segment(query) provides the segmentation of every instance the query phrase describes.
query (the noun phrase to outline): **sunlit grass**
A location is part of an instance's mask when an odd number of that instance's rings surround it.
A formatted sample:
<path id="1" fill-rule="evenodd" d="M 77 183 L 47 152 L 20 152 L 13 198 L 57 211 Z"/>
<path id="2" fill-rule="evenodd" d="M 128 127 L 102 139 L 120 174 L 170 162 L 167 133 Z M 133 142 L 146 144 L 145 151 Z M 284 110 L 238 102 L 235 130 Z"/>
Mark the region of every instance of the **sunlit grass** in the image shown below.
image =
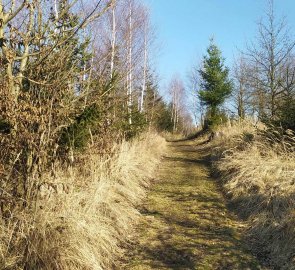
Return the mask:
<path id="1" fill-rule="evenodd" d="M 136 237 L 131 262 L 127 263 L 126 269 L 138 270 L 151 269 L 246 269 L 260 269 L 255 259 L 248 251 L 241 240 L 241 233 L 244 224 L 239 222 L 229 212 L 226 207 L 226 203 L 215 181 L 210 175 L 208 157 L 209 151 L 198 146 L 196 141 L 183 141 L 170 144 L 170 150 L 159 171 L 158 180 L 153 187 L 143 207 L 142 212 L 145 216 L 140 224 L 138 232 L 140 238 Z"/>
<path id="2" fill-rule="evenodd" d="M 235 203 L 236 211 L 244 218 L 248 219 L 250 226 L 248 233 L 249 239 L 252 243 L 253 249 L 260 257 L 279 269 L 292 269 L 295 267 L 294 260 L 295 232 L 292 228 L 295 223 L 294 213 L 295 201 L 295 154 L 294 150 L 295 144 L 295 135 L 290 131 L 267 129 L 262 125 L 256 126 L 250 122 L 242 122 L 232 125 L 228 125 L 220 128 L 220 132 L 224 135 L 214 141 L 215 149 L 215 155 L 219 161 L 214 163 L 221 174 L 225 189 Z"/>
<path id="3" fill-rule="evenodd" d="M 87 163 L 78 165 L 69 172 L 60 171 L 56 177 L 48 176 L 45 182 L 58 182 L 70 187 L 68 192 L 49 194 L 39 199 L 34 208 L 21 212 L 16 211 L 10 220 L 1 220 L 0 243 L 0 269 L 21 269 L 80 270 L 113 269 L 116 265 L 116 261 L 122 254 L 122 244 L 126 239 L 140 215 L 136 207 L 145 195 L 154 171 L 165 148 L 165 139 L 155 134 L 146 134 L 130 142 L 124 142 L 114 147 L 112 155 L 108 157 L 102 157 L 94 155 L 89 156 Z"/>

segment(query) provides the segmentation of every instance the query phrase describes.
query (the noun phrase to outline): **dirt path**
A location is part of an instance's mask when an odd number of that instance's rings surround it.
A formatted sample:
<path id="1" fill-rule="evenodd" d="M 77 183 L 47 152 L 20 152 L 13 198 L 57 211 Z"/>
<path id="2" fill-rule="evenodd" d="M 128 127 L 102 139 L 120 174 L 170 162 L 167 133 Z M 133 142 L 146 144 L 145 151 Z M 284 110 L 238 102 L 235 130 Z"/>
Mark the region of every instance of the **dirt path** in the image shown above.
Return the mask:
<path id="1" fill-rule="evenodd" d="M 244 228 L 243 223 L 239 222 L 226 208 L 225 201 L 214 180 L 210 177 L 208 165 L 206 158 L 206 151 L 194 141 L 170 142 L 168 154 L 164 159 L 158 175 L 158 179 L 148 197 L 142 211 L 144 216 L 138 230 L 139 235 L 133 250 L 128 258 L 129 262 L 125 269 L 139 270 L 148 269 L 246 269 L 261 269 L 255 258 L 247 250 L 240 239 L 240 235 Z"/>

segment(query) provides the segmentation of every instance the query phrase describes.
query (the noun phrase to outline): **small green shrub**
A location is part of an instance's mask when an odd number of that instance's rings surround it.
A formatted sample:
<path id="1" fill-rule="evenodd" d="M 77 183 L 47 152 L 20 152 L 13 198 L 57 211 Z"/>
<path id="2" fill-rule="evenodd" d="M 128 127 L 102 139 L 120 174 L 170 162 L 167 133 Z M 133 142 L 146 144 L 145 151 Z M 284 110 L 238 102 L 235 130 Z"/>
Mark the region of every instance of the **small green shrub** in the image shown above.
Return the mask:
<path id="1" fill-rule="evenodd" d="M 92 104 L 84 109 L 81 114 L 76 117 L 71 125 L 70 125 L 63 130 L 60 139 L 60 146 L 65 149 L 66 148 L 71 148 L 80 150 L 86 147 L 88 143 L 91 136 L 89 129 L 97 127 L 99 123 L 100 118 L 100 114 L 98 106 L 96 104 Z"/>

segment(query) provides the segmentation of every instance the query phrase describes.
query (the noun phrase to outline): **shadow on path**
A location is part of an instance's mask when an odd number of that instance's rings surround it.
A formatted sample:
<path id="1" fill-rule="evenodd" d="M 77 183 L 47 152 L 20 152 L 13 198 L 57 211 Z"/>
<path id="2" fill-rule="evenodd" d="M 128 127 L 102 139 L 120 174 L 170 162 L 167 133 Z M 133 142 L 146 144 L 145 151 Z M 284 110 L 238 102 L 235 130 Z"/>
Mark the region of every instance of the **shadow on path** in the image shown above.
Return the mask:
<path id="1" fill-rule="evenodd" d="M 138 235 L 128 257 L 128 261 L 124 269 L 183 269 L 242 269 L 263 269 L 249 251 L 241 239 L 242 234 L 245 228 L 245 224 L 238 220 L 226 207 L 226 202 L 219 189 L 214 179 L 211 178 L 208 163 L 208 153 L 203 147 L 201 142 L 190 140 L 169 143 L 169 151 L 163 161 L 158 173 L 158 178 L 141 210 L 143 217 L 137 231 Z"/>

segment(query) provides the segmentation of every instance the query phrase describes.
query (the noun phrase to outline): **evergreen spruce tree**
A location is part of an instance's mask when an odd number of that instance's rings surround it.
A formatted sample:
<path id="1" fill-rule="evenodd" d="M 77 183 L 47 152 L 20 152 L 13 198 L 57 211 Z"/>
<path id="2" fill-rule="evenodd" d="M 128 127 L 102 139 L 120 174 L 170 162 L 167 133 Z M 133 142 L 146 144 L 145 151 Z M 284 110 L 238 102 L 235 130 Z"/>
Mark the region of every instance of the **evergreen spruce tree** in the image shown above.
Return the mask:
<path id="1" fill-rule="evenodd" d="M 230 96 L 233 88 L 231 80 L 229 78 L 229 69 L 224 66 L 224 58 L 222 58 L 221 52 L 211 39 L 210 44 L 207 50 L 207 54 L 204 58 L 203 63 L 203 67 L 199 71 L 201 78 L 201 88 L 199 92 L 199 96 L 201 103 L 207 107 L 206 127 L 212 128 L 212 126 L 218 124 L 225 115 L 220 112 L 220 107 L 224 102 L 226 98 Z"/>

